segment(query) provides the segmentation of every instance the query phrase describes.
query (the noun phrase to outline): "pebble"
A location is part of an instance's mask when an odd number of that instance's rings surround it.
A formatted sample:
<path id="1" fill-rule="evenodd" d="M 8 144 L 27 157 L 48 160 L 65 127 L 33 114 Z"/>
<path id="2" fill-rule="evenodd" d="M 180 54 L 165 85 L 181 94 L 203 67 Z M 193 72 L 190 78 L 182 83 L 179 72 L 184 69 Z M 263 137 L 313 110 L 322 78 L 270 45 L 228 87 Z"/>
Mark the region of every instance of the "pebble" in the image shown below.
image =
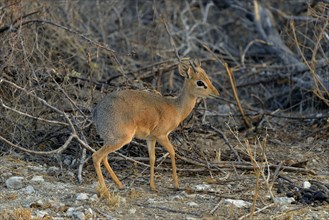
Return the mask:
<path id="1" fill-rule="evenodd" d="M 193 199 L 197 197 L 195 196 L 198 195 L 194 193 L 190 194 L 185 191 L 184 191 L 181 193 L 184 197 Z"/>
<path id="2" fill-rule="evenodd" d="M 151 198 L 150 197 L 147 201 L 147 203 L 153 204 L 158 203 L 159 203 L 159 201 L 155 199 Z"/>
<path id="3" fill-rule="evenodd" d="M 128 213 L 132 215 L 136 213 L 137 209 L 136 211 L 136 208 L 132 208 L 128 210 Z"/>
<path id="4" fill-rule="evenodd" d="M 68 175 L 72 177 L 75 177 L 75 174 L 73 172 L 69 171 L 68 170 L 67 175 Z"/>
<path id="5" fill-rule="evenodd" d="M 309 181 L 305 181 L 303 184 L 303 188 L 305 189 L 309 189 L 311 187 L 311 183 Z"/>
<path id="6" fill-rule="evenodd" d="M 199 207 L 199 205 L 197 203 L 193 202 L 189 202 L 186 204 L 190 207 Z"/>
<path id="7" fill-rule="evenodd" d="M 78 194 L 76 199 L 79 200 L 87 200 L 89 197 L 87 193 L 80 193 Z"/>
<path id="8" fill-rule="evenodd" d="M 253 204 L 252 203 L 244 201 L 245 200 L 239 200 L 229 199 L 225 199 L 224 202 L 224 204 L 232 204 L 237 207 L 240 208 L 245 207 L 249 207 Z"/>
<path id="9" fill-rule="evenodd" d="M 47 169 L 47 174 L 51 176 L 55 176 L 59 174 L 60 170 L 58 167 L 52 166 Z"/>
<path id="10" fill-rule="evenodd" d="M 66 212 L 66 213 L 68 217 L 72 217 L 74 219 L 85 220 L 86 218 L 85 219 L 85 214 L 83 212 L 79 211 L 72 207 L 70 207 Z"/>
<path id="11" fill-rule="evenodd" d="M 72 160 L 69 158 L 65 158 L 63 162 L 65 165 L 70 166 L 72 164 Z"/>
<path id="12" fill-rule="evenodd" d="M 197 190 L 207 190 L 211 188 L 211 186 L 207 184 L 199 184 L 201 185 L 196 185 L 194 188 Z"/>
<path id="13" fill-rule="evenodd" d="M 67 209 L 66 213 L 68 217 L 72 217 L 73 213 L 75 210 L 73 207 L 71 207 Z"/>
<path id="14" fill-rule="evenodd" d="M 38 172 L 42 172 L 46 169 L 42 166 L 27 166 L 29 170 Z"/>
<path id="15" fill-rule="evenodd" d="M 85 220 L 86 218 L 85 219 L 85 214 L 82 212 L 78 211 L 73 213 L 73 217 L 74 217 L 80 220 Z"/>
<path id="16" fill-rule="evenodd" d="M 45 181 L 43 177 L 44 176 L 33 176 L 31 180 L 33 182 L 44 182 Z"/>
<path id="17" fill-rule="evenodd" d="M 183 196 L 181 195 L 175 195 L 171 197 L 171 200 L 174 201 L 179 201 L 183 200 Z M 152 203 L 154 202 L 149 202 Z M 149 198 L 149 200 L 150 200 L 150 199 Z"/>
<path id="18" fill-rule="evenodd" d="M 24 177 L 17 176 L 13 176 L 6 180 L 6 184 L 7 188 L 12 189 L 19 189 L 23 187 L 23 181 Z"/>
<path id="19" fill-rule="evenodd" d="M 94 214 L 93 210 L 89 207 L 86 211 L 85 213 L 88 215 L 89 215 L 93 216 Z"/>
<path id="20" fill-rule="evenodd" d="M 26 194 L 31 194 L 35 193 L 35 191 L 33 187 L 34 186 L 28 185 L 24 190 Z"/>
<path id="21" fill-rule="evenodd" d="M 200 218 L 190 217 L 192 216 L 188 216 L 187 215 L 186 220 L 198 220 Z"/>
<path id="22" fill-rule="evenodd" d="M 41 218 L 45 217 L 49 215 L 48 212 L 47 212 L 43 210 L 36 210 L 36 213 L 37 217 L 41 217 Z"/>
<path id="23" fill-rule="evenodd" d="M 90 201 L 94 202 L 98 200 L 98 198 L 97 194 L 93 194 L 90 198 Z"/>
<path id="24" fill-rule="evenodd" d="M 45 201 L 41 199 L 39 199 L 39 200 L 34 203 L 38 205 L 40 206 L 43 206 L 45 203 Z"/>
<path id="25" fill-rule="evenodd" d="M 295 199 L 291 197 L 275 197 L 274 200 L 275 203 L 282 204 L 290 204 L 295 201 Z"/>

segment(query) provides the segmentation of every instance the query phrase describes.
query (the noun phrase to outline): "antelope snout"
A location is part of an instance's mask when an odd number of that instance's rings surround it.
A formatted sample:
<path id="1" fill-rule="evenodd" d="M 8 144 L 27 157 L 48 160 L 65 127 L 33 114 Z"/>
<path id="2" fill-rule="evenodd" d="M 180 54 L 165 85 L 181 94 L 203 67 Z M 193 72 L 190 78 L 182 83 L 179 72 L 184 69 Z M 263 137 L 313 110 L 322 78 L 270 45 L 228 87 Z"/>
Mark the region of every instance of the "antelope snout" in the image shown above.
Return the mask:
<path id="1" fill-rule="evenodd" d="M 212 94 L 211 92 L 210 96 L 217 97 L 220 95 L 217 89 L 213 86 L 211 88 Z"/>

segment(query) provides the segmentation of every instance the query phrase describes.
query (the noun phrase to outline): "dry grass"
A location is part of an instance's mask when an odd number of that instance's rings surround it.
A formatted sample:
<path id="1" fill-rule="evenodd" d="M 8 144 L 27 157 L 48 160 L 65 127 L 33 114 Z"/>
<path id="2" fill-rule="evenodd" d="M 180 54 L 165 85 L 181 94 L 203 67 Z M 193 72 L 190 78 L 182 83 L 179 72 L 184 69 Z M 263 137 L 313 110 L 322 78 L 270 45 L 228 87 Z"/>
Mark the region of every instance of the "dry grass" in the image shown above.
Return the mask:
<path id="1" fill-rule="evenodd" d="M 0 213 L 0 219 L 5 220 L 32 220 L 32 217 L 30 209 L 22 208 L 14 208 L 16 209 L 7 210 L 9 209 L 2 210 Z M 34 217 L 33 219 L 35 219 Z"/>

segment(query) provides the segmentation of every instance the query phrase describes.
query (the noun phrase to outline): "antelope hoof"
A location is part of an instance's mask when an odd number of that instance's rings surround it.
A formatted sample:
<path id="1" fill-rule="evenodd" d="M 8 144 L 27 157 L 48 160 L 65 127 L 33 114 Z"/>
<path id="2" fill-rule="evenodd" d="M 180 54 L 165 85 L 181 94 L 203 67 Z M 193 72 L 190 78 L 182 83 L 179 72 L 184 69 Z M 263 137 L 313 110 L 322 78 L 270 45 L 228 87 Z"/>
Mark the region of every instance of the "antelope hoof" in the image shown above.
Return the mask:
<path id="1" fill-rule="evenodd" d="M 153 192 L 158 192 L 157 188 L 154 186 L 150 186 L 150 190 Z"/>
<path id="2" fill-rule="evenodd" d="M 110 197 L 110 193 L 106 186 L 100 186 L 97 190 L 98 196 L 101 198 L 105 198 Z"/>
<path id="3" fill-rule="evenodd" d="M 124 189 L 124 185 L 121 183 L 117 185 L 120 190 Z"/>

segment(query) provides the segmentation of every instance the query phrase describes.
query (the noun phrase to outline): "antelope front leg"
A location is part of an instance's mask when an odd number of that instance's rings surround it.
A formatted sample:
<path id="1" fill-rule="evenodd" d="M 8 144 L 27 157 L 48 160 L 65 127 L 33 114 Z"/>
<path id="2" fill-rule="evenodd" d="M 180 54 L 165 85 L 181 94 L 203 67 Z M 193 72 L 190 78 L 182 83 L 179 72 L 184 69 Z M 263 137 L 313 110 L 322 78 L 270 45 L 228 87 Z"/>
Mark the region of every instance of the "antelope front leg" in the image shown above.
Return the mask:
<path id="1" fill-rule="evenodd" d="M 175 189 L 179 189 L 179 184 L 176 167 L 175 156 L 175 151 L 173 146 L 169 140 L 167 136 L 162 136 L 157 139 L 158 143 L 162 145 L 168 152 L 171 158 L 172 166 L 172 171 L 174 186 Z"/>

